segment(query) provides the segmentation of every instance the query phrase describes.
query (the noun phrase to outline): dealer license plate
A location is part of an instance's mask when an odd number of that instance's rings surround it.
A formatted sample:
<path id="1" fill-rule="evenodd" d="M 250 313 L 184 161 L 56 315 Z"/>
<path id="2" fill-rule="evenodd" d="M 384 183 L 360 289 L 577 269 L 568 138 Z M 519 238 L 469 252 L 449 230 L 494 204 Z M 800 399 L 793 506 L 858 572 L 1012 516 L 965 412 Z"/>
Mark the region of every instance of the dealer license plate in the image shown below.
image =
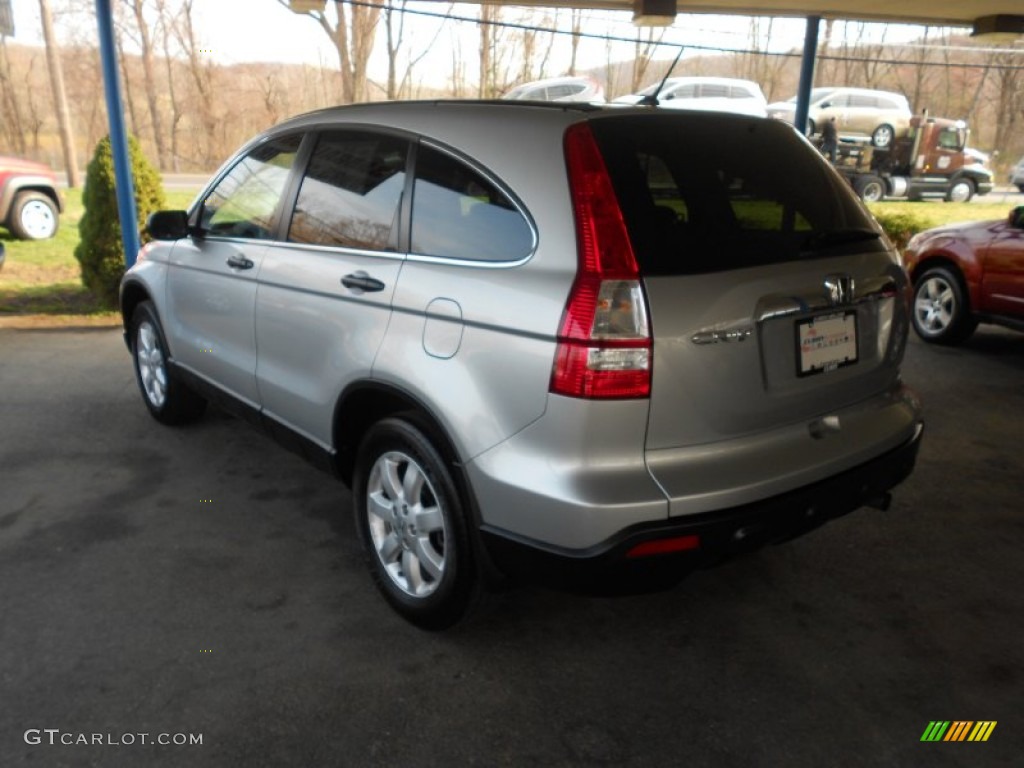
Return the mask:
<path id="1" fill-rule="evenodd" d="M 828 372 L 856 363 L 858 359 L 856 313 L 852 311 L 819 316 L 797 323 L 798 364 L 798 376 L 806 376 Z"/>

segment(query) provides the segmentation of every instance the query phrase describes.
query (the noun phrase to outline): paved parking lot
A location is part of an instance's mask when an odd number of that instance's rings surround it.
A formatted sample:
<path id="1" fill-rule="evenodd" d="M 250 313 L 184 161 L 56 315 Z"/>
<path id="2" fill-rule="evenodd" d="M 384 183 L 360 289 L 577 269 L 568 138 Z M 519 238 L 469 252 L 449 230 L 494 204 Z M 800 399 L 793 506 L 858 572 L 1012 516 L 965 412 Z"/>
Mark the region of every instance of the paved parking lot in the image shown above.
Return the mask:
<path id="1" fill-rule="evenodd" d="M 214 412 L 197 426 L 173 431 L 156 425 L 139 401 L 128 356 L 117 330 L 0 331 L 0 765 L 33 766 L 465 766 L 719 765 L 732 766 L 1018 766 L 1024 749 L 1024 458 L 1024 335 L 985 328 L 963 349 L 934 349 L 912 340 L 904 375 L 925 400 L 928 427 L 917 471 L 897 493 L 891 511 L 862 510 L 799 540 L 696 574 L 666 593 L 615 599 L 580 598 L 526 587 L 491 595 L 473 620 L 446 634 L 425 634 L 403 623 L 380 601 L 362 567 L 350 519 L 350 498 L 341 486 L 240 422 Z M 931 720 L 991 720 L 999 723 L 986 743 L 921 743 L 920 737 Z M 199 736 L 202 745 L 143 744 Z"/>

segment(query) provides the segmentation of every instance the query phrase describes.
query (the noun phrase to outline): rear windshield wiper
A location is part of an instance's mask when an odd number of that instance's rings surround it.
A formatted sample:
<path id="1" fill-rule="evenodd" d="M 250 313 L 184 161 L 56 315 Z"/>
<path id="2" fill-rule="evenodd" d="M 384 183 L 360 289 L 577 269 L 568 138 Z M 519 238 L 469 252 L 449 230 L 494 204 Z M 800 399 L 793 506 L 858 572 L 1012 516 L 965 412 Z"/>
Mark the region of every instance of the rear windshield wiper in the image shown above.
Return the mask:
<path id="1" fill-rule="evenodd" d="M 833 246 L 878 239 L 881 235 L 873 229 L 847 229 L 822 232 L 814 234 L 807 238 L 804 244 L 805 249 L 816 250 Z"/>

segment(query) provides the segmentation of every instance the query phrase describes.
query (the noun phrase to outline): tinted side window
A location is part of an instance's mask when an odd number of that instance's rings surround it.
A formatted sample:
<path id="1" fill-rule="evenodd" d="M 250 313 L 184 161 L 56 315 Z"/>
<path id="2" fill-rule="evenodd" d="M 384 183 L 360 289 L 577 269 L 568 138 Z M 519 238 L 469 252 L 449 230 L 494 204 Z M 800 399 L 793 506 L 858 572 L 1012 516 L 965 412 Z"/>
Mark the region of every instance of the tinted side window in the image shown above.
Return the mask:
<path id="1" fill-rule="evenodd" d="M 291 242 L 376 250 L 394 249 L 399 204 L 405 184 L 408 142 L 398 138 L 361 132 L 328 132 L 319 136 L 300 188 L 288 235 Z"/>
<path id="2" fill-rule="evenodd" d="M 301 135 L 293 135 L 270 141 L 256 148 L 238 162 L 204 199 L 200 226 L 213 235 L 258 239 L 272 239 L 274 218 L 301 140 Z"/>
<path id="3" fill-rule="evenodd" d="M 418 254 L 479 261 L 516 261 L 529 255 L 533 247 L 532 230 L 524 217 L 505 194 L 486 178 L 465 164 L 440 151 L 421 145 L 417 154 L 411 229 L 411 250 Z"/>

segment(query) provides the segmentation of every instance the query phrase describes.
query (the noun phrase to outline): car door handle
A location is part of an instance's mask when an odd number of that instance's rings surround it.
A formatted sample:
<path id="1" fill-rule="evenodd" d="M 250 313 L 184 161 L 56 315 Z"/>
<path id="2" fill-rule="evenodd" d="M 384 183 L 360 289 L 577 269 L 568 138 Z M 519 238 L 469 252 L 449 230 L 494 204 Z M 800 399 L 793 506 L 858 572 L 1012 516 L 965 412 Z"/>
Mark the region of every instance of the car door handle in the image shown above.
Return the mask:
<path id="1" fill-rule="evenodd" d="M 228 266 L 235 268 L 244 270 L 251 269 L 254 265 L 253 261 L 239 254 L 236 254 L 229 257 L 227 261 Z"/>
<path id="2" fill-rule="evenodd" d="M 341 280 L 342 285 L 355 291 L 370 292 L 377 292 L 382 291 L 385 287 L 385 283 L 375 278 L 371 277 L 365 272 L 361 271 L 344 276 Z"/>

